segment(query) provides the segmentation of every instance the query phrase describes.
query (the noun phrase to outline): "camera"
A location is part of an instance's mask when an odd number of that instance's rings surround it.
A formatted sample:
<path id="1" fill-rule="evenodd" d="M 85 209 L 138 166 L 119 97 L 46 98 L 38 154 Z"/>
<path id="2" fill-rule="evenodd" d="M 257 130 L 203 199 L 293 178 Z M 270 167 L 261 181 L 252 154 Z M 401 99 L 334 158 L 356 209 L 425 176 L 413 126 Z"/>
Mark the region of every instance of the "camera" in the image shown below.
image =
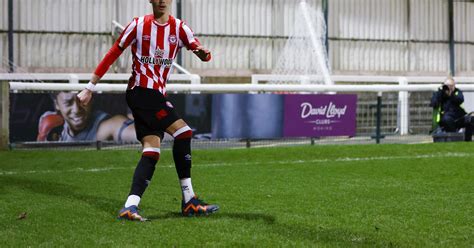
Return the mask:
<path id="1" fill-rule="evenodd" d="M 447 85 L 443 84 L 442 87 L 442 91 L 449 91 L 449 87 Z"/>

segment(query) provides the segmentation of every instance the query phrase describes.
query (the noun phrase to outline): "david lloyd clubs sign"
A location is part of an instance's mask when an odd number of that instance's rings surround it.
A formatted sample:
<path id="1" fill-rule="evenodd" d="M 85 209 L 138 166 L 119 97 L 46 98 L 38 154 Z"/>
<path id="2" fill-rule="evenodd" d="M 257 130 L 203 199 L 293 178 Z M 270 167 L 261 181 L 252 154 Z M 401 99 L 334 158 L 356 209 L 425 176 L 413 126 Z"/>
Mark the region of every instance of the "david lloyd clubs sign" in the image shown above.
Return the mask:
<path id="1" fill-rule="evenodd" d="M 356 130 L 356 111 L 357 95 L 351 95 L 347 94 L 341 95 L 286 95 L 284 102 L 284 125 L 283 136 L 288 137 L 311 137 L 334 136 L 355 136 Z"/>

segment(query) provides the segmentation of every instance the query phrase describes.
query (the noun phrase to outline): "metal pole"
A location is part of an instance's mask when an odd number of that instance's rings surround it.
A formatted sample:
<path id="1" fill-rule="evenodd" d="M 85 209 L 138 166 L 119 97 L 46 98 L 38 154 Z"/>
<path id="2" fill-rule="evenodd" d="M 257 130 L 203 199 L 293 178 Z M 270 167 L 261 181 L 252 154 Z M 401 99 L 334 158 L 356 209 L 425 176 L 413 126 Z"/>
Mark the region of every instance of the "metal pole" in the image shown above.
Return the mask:
<path id="1" fill-rule="evenodd" d="M 408 99 L 409 95 L 407 91 L 399 91 L 398 98 L 398 104 L 399 102 L 398 110 L 399 108 L 398 115 L 399 113 L 398 120 L 398 127 L 397 127 L 400 134 L 401 135 L 407 135 L 409 130 L 409 103 Z M 405 77 L 401 77 L 399 80 L 399 85 L 403 86 L 404 85 L 408 85 L 408 81 Z"/>
<path id="2" fill-rule="evenodd" d="M 381 117 L 382 99 L 382 92 L 379 92 L 377 96 L 377 102 L 376 127 L 376 144 L 378 144 L 380 143 L 381 135 Z"/>
<path id="3" fill-rule="evenodd" d="M 450 61 L 450 72 L 451 76 L 455 76 L 455 52 L 454 33 L 454 21 L 453 4 L 453 0 L 448 0 L 448 8 L 449 34 L 449 41 Z"/>
<path id="4" fill-rule="evenodd" d="M 326 26 L 325 41 L 326 52 L 328 57 L 329 57 L 329 52 L 328 35 L 329 31 L 328 18 L 328 0 L 323 0 L 322 2 L 324 17 L 325 22 Z M 329 64 L 328 67 L 329 69 Z"/>
<path id="5" fill-rule="evenodd" d="M 14 59 L 13 40 L 13 0 L 8 0 L 8 51 L 9 69 L 9 73 L 13 73 L 14 71 Z"/>
<path id="6" fill-rule="evenodd" d="M 120 21 L 119 18 L 119 14 L 120 16 L 119 11 L 120 5 L 119 0 L 116 0 L 115 3 L 115 19 L 118 23 Z"/>
<path id="7" fill-rule="evenodd" d="M 182 2 L 181 0 L 177 0 L 176 2 L 176 6 L 177 10 L 176 11 L 177 17 L 178 19 L 182 19 Z M 182 54 L 180 53 L 178 53 L 177 58 L 177 64 L 181 65 L 182 63 Z"/>
<path id="8" fill-rule="evenodd" d="M 8 81 L 0 81 L 0 136 L 0 150 L 4 150 L 8 149 L 9 139 L 9 102 L 10 104 L 9 95 L 9 85 Z"/>

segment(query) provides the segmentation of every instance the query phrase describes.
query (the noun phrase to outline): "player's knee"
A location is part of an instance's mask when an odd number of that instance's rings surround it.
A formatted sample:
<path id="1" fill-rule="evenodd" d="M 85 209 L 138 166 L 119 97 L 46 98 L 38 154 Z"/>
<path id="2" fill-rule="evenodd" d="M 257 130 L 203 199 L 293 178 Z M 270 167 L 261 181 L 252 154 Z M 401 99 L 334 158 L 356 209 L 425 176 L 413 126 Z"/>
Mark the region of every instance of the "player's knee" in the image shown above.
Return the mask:
<path id="1" fill-rule="evenodd" d="M 160 156 L 160 148 L 148 147 L 146 148 L 144 148 L 142 153 L 142 157 L 149 158 L 157 162 L 159 160 Z"/>
<path id="2" fill-rule="evenodd" d="M 141 140 L 142 145 L 145 147 L 159 147 L 161 142 L 161 138 L 157 135 L 146 135 L 148 136 L 144 136 Z"/>
<path id="3" fill-rule="evenodd" d="M 185 139 L 191 139 L 193 134 L 191 128 L 189 126 L 185 126 L 183 127 L 178 129 L 173 135 L 173 136 L 176 140 Z"/>

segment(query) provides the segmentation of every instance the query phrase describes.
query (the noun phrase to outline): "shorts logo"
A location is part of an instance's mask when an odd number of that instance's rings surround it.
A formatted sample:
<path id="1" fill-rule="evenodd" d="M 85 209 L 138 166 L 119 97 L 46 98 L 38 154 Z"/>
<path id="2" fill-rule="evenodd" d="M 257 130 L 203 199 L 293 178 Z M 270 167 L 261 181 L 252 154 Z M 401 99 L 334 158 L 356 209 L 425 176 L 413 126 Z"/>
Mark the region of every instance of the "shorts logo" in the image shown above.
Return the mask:
<path id="1" fill-rule="evenodd" d="M 143 35 L 143 41 L 149 41 L 150 40 L 150 36 L 148 35 Z"/>
<path id="2" fill-rule="evenodd" d="M 164 55 L 164 50 L 163 50 L 159 48 L 157 48 L 157 50 L 155 52 L 155 57 L 157 57 L 162 58 Z"/>
<path id="3" fill-rule="evenodd" d="M 168 39 L 169 42 L 174 45 L 175 44 L 177 43 L 177 37 L 174 35 L 170 35 Z"/>
<path id="4" fill-rule="evenodd" d="M 167 101 L 166 104 L 168 107 L 173 108 L 175 107 L 170 103 L 172 102 Z"/>
<path id="5" fill-rule="evenodd" d="M 162 109 L 161 111 L 160 109 L 160 111 L 156 113 L 156 118 L 159 120 L 161 120 L 165 118 L 168 114 L 168 112 Z"/>

